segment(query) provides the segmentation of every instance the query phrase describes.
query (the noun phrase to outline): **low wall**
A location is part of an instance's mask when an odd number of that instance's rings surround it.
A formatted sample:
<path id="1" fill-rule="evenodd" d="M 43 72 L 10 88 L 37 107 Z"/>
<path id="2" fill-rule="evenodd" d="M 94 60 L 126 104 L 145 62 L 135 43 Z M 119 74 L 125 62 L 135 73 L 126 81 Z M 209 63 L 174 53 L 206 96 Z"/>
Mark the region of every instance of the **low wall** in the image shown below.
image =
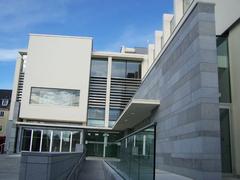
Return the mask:
<path id="1" fill-rule="evenodd" d="M 73 169 L 77 167 L 80 168 L 79 164 L 78 166 L 79 161 L 86 159 L 85 158 L 85 153 L 50 153 L 28 152 L 22 152 L 20 167 L 19 180 L 52 180 L 56 179 L 61 180 L 66 180 L 70 174 L 72 174 Z"/>

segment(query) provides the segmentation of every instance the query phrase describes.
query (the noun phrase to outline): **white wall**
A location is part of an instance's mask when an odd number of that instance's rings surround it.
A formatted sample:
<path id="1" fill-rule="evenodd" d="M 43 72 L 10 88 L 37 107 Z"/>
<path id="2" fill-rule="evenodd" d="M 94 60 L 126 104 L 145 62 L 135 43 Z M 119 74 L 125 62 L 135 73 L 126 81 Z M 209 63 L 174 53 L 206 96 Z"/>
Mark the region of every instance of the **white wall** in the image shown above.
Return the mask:
<path id="1" fill-rule="evenodd" d="M 231 31 L 230 30 L 228 42 L 229 42 L 229 49 L 230 69 L 231 84 L 232 104 L 232 121 L 231 119 L 232 134 L 231 132 L 233 143 L 232 142 L 233 153 L 233 158 L 236 170 L 238 175 L 240 175 L 240 143 L 239 139 L 240 135 L 240 70 L 239 72 L 240 66 L 240 24 L 238 24 L 238 26 Z"/>
<path id="2" fill-rule="evenodd" d="M 28 60 L 25 75 L 23 93 L 20 114 L 20 118 L 29 119 L 65 121 L 66 122 L 85 122 L 87 117 L 87 109 L 89 81 L 90 65 L 92 45 L 92 39 L 90 38 L 71 37 L 43 35 L 30 35 L 28 50 Z M 79 107 L 66 107 L 53 105 L 33 104 L 29 104 L 30 94 L 31 87 L 39 87 L 56 88 L 80 90 L 80 100 Z"/>

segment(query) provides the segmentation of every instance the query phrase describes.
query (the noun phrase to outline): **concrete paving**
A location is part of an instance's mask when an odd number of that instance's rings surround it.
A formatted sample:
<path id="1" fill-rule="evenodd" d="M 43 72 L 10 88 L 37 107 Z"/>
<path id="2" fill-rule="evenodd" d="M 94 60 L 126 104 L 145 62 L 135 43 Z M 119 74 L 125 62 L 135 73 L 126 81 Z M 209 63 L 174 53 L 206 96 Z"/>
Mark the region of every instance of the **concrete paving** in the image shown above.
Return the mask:
<path id="1" fill-rule="evenodd" d="M 1 154 L 0 157 L 0 180 L 18 180 L 18 176 L 19 170 L 20 160 L 21 156 L 19 155 L 11 155 Z"/>
<path id="2" fill-rule="evenodd" d="M 79 180 L 105 180 L 104 169 L 103 165 L 103 161 L 101 160 L 86 160 L 81 168 L 81 169 L 79 173 Z"/>

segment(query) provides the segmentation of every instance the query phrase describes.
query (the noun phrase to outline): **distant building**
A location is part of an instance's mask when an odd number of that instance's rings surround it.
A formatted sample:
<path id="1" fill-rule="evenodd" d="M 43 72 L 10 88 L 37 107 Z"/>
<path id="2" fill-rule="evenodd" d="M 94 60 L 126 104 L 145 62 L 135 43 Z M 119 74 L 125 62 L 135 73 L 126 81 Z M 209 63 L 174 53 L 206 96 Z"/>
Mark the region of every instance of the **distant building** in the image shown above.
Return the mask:
<path id="1" fill-rule="evenodd" d="M 0 152 L 2 148 L 3 150 L 3 145 L 1 145 L 2 144 L 5 142 L 6 130 L 7 123 L 9 118 L 9 114 L 11 99 L 11 95 L 12 91 L 10 90 L 6 90 L 0 89 L 0 143 L 1 147 L 0 148 Z"/>
<path id="2" fill-rule="evenodd" d="M 134 48 L 122 47 L 120 52 L 98 52 L 92 51 L 93 39 L 88 37 L 77 37 L 31 34 L 27 50 L 20 51 L 17 59 L 10 115 L 9 118 L 6 150 L 10 153 L 18 153 L 22 151 L 53 152 L 75 152 L 79 144 L 87 150 L 87 156 L 117 157 L 121 160 L 112 165 L 127 179 L 141 179 L 151 179 L 159 172 L 163 174 L 168 173 L 174 177 L 182 176 L 193 179 L 209 180 L 221 179 L 222 174 L 240 175 L 240 118 L 240 60 L 240 19 L 240 0 L 174 0 L 174 14 L 163 14 L 163 31 L 155 31 L 155 43 L 150 45 L 146 48 Z"/>

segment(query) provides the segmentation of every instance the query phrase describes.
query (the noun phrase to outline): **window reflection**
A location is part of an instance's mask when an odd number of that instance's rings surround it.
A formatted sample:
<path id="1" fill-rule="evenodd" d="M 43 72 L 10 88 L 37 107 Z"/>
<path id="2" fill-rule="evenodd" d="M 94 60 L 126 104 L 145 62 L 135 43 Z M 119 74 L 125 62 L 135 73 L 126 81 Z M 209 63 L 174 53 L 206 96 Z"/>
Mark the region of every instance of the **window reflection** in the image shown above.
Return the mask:
<path id="1" fill-rule="evenodd" d="M 60 150 L 60 143 L 61 135 L 61 131 L 53 131 L 52 147 L 52 152 L 59 152 Z"/>
<path id="2" fill-rule="evenodd" d="M 48 104 L 53 105 L 72 106 L 79 106 L 79 101 L 80 91 L 78 90 L 73 90 L 59 89 L 45 88 L 41 88 L 33 87 L 31 90 L 30 104 Z"/>
<path id="3" fill-rule="evenodd" d="M 104 126 L 105 114 L 105 109 L 103 108 L 92 108 L 92 107 L 88 109 L 88 125 L 91 126 L 95 126 L 100 127 Z"/>
<path id="4" fill-rule="evenodd" d="M 113 60 L 112 65 L 112 77 L 126 78 L 130 78 L 139 79 L 141 78 L 141 62 L 130 61 L 122 60 Z"/>
<path id="5" fill-rule="evenodd" d="M 227 38 L 219 37 L 217 39 L 217 51 L 218 65 L 218 69 L 219 87 L 220 96 L 219 100 L 220 102 L 229 103 L 231 102 L 230 82 L 230 80 L 229 64 L 228 53 L 228 49 Z"/>
<path id="6" fill-rule="evenodd" d="M 69 152 L 70 150 L 70 144 L 71 132 L 67 131 L 63 132 L 62 133 L 62 146 L 61 151 L 64 152 Z"/>
<path id="7" fill-rule="evenodd" d="M 22 144 L 22 150 L 25 151 L 29 151 L 30 149 L 31 134 L 32 130 L 30 130 L 24 129 L 23 133 Z"/>
<path id="8" fill-rule="evenodd" d="M 122 111 L 121 109 L 110 109 L 109 114 L 109 127 L 113 127 L 116 121 L 120 115 Z"/>
<path id="9" fill-rule="evenodd" d="M 91 76 L 106 77 L 107 75 L 107 71 L 108 63 L 107 65 L 108 61 L 106 60 L 101 60 L 93 59 L 91 62 Z"/>
<path id="10" fill-rule="evenodd" d="M 71 148 L 72 152 L 75 152 L 76 151 L 76 147 L 79 143 L 80 145 L 80 132 L 78 131 L 74 131 L 76 132 L 72 132 L 72 150 Z"/>
<path id="11" fill-rule="evenodd" d="M 50 151 L 50 145 L 51 135 L 51 131 L 49 130 L 43 130 L 42 142 L 42 146 L 41 150 L 42 152 L 46 152 Z"/>
<path id="12" fill-rule="evenodd" d="M 40 151 L 40 147 L 41 135 L 41 131 L 39 130 L 35 130 L 33 131 L 32 146 L 32 151 Z"/>

